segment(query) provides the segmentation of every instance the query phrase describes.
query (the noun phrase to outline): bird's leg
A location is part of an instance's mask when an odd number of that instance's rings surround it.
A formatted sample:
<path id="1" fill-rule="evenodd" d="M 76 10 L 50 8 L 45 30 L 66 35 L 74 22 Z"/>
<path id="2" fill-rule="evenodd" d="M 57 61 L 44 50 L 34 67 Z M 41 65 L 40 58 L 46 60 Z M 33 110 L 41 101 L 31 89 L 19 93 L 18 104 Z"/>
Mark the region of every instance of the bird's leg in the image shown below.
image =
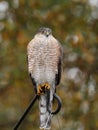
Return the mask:
<path id="1" fill-rule="evenodd" d="M 39 83 L 38 87 L 37 92 L 38 95 L 46 93 L 45 92 L 45 90 L 50 89 L 50 85 L 47 83 L 45 83 L 41 85 Z"/>

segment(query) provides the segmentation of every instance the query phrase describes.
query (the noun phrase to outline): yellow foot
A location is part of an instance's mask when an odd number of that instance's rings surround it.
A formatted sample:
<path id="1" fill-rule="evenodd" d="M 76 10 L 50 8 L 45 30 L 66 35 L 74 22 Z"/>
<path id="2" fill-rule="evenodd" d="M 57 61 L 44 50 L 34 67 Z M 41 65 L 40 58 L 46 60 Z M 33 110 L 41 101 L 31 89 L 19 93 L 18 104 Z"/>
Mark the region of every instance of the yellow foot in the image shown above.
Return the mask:
<path id="1" fill-rule="evenodd" d="M 48 83 L 44 83 L 46 84 L 38 85 L 38 87 L 37 94 L 40 95 L 40 94 L 44 94 L 46 89 L 50 89 L 50 85 Z"/>
<path id="2" fill-rule="evenodd" d="M 38 95 L 43 94 L 43 90 L 41 85 L 38 85 L 37 93 Z"/>
<path id="3" fill-rule="evenodd" d="M 47 83 L 44 84 L 45 88 L 46 89 L 50 89 L 50 85 Z"/>

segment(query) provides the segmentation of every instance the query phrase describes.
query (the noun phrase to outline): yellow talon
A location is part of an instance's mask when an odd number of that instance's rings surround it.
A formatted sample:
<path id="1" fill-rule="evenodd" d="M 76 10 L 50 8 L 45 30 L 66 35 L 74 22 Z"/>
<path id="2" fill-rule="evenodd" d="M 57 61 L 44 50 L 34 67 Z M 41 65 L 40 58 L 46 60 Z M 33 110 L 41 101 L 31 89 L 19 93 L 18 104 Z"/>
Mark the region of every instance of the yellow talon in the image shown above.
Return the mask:
<path id="1" fill-rule="evenodd" d="M 38 85 L 38 89 L 37 94 L 39 95 L 43 93 L 43 91 L 41 85 Z"/>
<path id="2" fill-rule="evenodd" d="M 45 89 L 50 89 L 50 86 L 47 82 L 45 85 Z"/>
<path id="3" fill-rule="evenodd" d="M 38 85 L 38 89 L 37 93 L 38 95 L 43 94 L 44 94 L 46 89 L 50 89 L 50 85 L 48 83 L 44 83 L 46 84 Z"/>

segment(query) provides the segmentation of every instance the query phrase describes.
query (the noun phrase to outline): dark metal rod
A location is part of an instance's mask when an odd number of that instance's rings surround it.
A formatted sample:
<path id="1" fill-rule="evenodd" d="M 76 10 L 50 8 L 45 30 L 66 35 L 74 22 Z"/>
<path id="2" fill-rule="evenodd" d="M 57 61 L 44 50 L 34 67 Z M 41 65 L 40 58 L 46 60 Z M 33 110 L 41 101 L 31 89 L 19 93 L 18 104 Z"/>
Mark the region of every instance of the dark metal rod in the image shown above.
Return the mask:
<path id="1" fill-rule="evenodd" d="M 55 93 L 53 94 L 55 95 L 53 95 L 56 100 L 57 100 L 58 104 L 58 105 L 57 109 L 53 112 L 50 114 L 56 114 L 60 111 L 62 104 L 62 102 L 59 96 Z"/>
<path id="2" fill-rule="evenodd" d="M 19 126 L 27 114 L 30 110 L 33 105 L 38 98 L 40 96 L 36 95 L 35 96 L 30 103 L 28 107 L 23 114 L 20 119 L 15 126 L 13 130 L 17 130 Z"/>

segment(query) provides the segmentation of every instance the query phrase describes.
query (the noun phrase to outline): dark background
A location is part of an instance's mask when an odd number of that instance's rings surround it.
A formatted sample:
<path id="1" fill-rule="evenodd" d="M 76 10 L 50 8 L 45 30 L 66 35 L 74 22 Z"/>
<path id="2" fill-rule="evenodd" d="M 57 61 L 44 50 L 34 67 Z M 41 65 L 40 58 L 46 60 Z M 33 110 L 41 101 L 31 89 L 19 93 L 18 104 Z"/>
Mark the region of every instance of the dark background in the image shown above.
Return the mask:
<path id="1" fill-rule="evenodd" d="M 59 114 L 53 117 L 52 122 L 52 130 L 59 130 L 60 128 L 63 130 L 98 130 L 98 67 L 98 4 L 90 3 L 89 0 L 3 0 L 5 1 L 0 0 L 0 130 L 12 130 L 14 126 L 28 105 L 30 101 L 34 96 L 34 92 L 31 81 L 28 74 L 27 67 L 27 44 L 33 37 L 38 28 L 42 26 L 49 27 L 53 30 L 53 34 L 61 43 L 63 47 L 64 54 L 63 59 L 63 71 L 61 84 L 57 87 L 57 94 L 61 97 L 63 105 L 62 104 L 62 109 Z M 24 121 L 21 125 L 20 130 L 39 130 L 39 118 L 38 101 L 32 109 Z"/>

